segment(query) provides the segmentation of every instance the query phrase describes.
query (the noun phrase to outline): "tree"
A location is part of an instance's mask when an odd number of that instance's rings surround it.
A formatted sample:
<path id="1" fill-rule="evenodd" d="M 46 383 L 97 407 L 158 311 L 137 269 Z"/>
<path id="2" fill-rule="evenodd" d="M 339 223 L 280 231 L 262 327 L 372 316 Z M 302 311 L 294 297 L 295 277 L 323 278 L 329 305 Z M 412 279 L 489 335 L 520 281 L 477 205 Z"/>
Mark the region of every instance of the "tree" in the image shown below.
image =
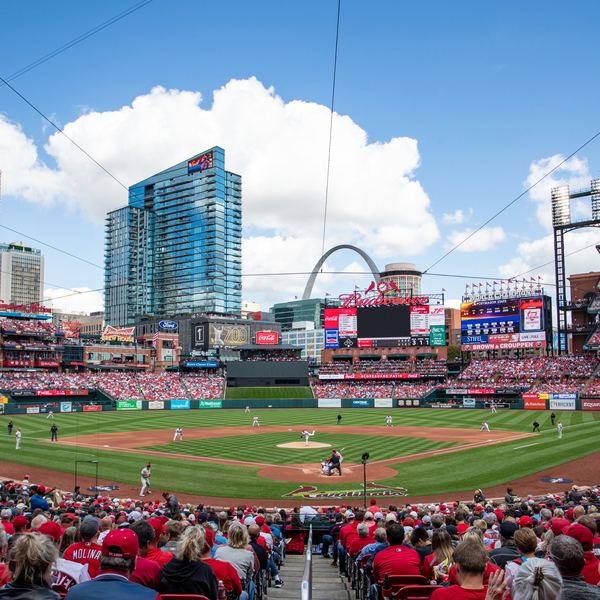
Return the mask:
<path id="1" fill-rule="evenodd" d="M 461 350 L 462 349 L 458 346 L 449 346 L 447 349 L 447 361 L 453 361 L 459 358 L 460 358 Z"/>

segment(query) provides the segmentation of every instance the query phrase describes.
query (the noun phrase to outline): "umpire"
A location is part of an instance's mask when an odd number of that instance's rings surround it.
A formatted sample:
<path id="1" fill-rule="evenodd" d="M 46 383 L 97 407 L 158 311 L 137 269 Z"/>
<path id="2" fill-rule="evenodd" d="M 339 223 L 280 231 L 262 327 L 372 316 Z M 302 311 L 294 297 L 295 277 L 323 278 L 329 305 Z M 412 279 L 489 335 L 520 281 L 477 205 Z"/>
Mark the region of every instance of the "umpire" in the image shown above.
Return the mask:
<path id="1" fill-rule="evenodd" d="M 8 424 L 8 435 L 10 436 L 12 434 L 13 424 L 12 419 Z"/>
<path id="2" fill-rule="evenodd" d="M 51 428 L 52 440 L 50 441 L 58 441 L 57 433 L 58 429 L 56 424 L 53 424 Z"/>

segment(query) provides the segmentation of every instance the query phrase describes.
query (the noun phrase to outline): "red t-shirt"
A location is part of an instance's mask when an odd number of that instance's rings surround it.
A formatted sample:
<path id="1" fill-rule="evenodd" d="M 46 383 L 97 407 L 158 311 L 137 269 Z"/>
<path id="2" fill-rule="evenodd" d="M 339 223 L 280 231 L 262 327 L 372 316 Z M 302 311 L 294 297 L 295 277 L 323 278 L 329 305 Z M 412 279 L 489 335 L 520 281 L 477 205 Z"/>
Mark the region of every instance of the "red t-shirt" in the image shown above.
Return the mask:
<path id="1" fill-rule="evenodd" d="M 8 568 L 8 564 L 1 564 L 0 562 L 0 587 L 4 586 L 5 584 L 10 582 L 11 580 L 11 574 Z"/>
<path id="2" fill-rule="evenodd" d="M 165 552 L 157 548 L 150 548 L 146 556 L 148 560 L 158 563 L 161 568 L 167 563 L 173 559 L 174 555 L 170 552 Z"/>
<path id="3" fill-rule="evenodd" d="M 352 530 L 356 531 L 356 526 L 357 528 L 358 523 L 355 521 L 349 524 L 348 524 L 341 528 L 339 535 L 339 540 L 340 544 L 344 547 L 348 547 L 347 546 L 345 542 L 345 539 L 348 533 Z"/>
<path id="4" fill-rule="evenodd" d="M 8 521 L 1 521 L 0 523 L 4 528 L 5 532 L 9 535 L 13 535 L 14 533 L 14 528 L 13 524 Z"/>
<path id="5" fill-rule="evenodd" d="M 222 581 L 228 594 L 232 592 L 235 596 L 239 596 L 242 592 L 241 581 L 235 568 L 230 563 L 214 559 L 203 559 L 202 562 L 211 566 L 215 575 L 218 580 Z"/>
<path id="6" fill-rule="evenodd" d="M 378 582 L 383 580 L 386 573 L 390 576 L 395 575 L 421 575 L 421 560 L 418 553 L 414 550 L 401 545 L 394 545 L 376 554 L 373 565 L 373 571 L 374 581 Z"/>
<path id="7" fill-rule="evenodd" d="M 502 569 L 498 566 L 488 562 L 486 565 L 486 570 L 484 574 L 483 581 L 484 588 L 488 586 L 489 579 L 492 574 L 493 573 Z M 455 570 L 454 565 L 451 565 L 448 575 L 447 581 L 453 585 L 459 586 L 459 582 Z"/>
<path id="8" fill-rule="evenodd" d="M 136 583 L 159 592 L 160 588 L 162 573 L 161 567 L 157 562 L 137 556 L 136 568 L 129 578 L 129 580 Z"/>
<path id="9" fill-rule="evenodd" d="M 453 586 L 446 588 L 441 588 L 434 591 L 429 600 L 485 600 L 487 592 L 487 588 L 475 589 L 466 589 L 454 584 Z"/>
<path id="10" fill-rule="evenodd" d="M 86 542 L 80 542 L 71 545 L 65 550 L 63 558 L 81 564 L 88 564 L 88 571 L 91 578 L 93 579 L 97 576 L 100 566 L 99 560 L 101 553 L 102 546 L 96 543 Z"/>
<path id="11" fill-rule="evenodd" d="M 356 558 L 362 549 L 367 545 L 375 542 L 374 537 L 370 536 L 364 538 L 358 537 L 353 540 L 348 549 L 348 554 L 354 558 Z"/>
<path id="12" fill-rule="evenodd" d="M 585 562 L 583 570 L 581 571 L 581 575 L 583 575 L 586 583 L 596 586 L 600 581 L 600 574 L 598 569 L 600 562 L 596 557 L 592 551 L 584 551 Z"/>

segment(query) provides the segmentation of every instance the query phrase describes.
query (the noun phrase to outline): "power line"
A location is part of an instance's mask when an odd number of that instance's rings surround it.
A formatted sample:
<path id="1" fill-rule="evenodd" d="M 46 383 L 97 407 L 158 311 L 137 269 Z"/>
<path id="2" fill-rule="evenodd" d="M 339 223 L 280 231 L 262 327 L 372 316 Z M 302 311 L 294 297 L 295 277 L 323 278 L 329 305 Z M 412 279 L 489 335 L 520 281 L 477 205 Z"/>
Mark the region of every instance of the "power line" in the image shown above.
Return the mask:
<path id="1" fill-rule="evenodd" d="M 552 169 L 546 173 L 539 179 L 519 195 L 500 210 L 463 240 L 448 251 L 439 259 L 422 273 L 425 274 L 471 238 L 497 217 L 504 212 L 521 198 L 558 169 L 571 158 L 594 140 L 600 135 L 600 131 L 599 131 Z"/>
<path id="2" fill-rule="evenodd" d="M 152 2 L 154 0 L 144 0 L 92 29 L 49 53 L 6 78 L 6 81 L 11 81 L 37 67 L 65 51 L 97 33 Z M 0 83 L 0 87 L 4 84 Z"/>
<path id="3" fill-rule="evenodd" d="M 331 105 L 330 126 L 327 167 L 326 184 L 326 190 L 324 206 L 323 232 L 322 243 L 322 250 L 321 255 L 324 255 L 327 217 L 330 168 L 332 137 L 332 133 L 334 113 L 334 107 L 336 80 L 339 32 L 341 4 L 341 0 L 338 0 L 337 22 L 336 29 L 336 37 L 334 59 L 332 94 Z"/>

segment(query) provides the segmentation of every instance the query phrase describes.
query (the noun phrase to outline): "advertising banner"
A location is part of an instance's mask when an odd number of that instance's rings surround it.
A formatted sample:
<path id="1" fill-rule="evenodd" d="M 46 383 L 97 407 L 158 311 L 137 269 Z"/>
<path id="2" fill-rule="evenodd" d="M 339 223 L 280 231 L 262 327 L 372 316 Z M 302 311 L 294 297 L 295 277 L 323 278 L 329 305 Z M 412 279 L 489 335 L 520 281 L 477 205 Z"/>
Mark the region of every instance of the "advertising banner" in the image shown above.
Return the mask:
<path id="1" fill-rule="evenodd" d="M 116 400 L 116 410 L 142 410 L 142 400 Z"/>
<path id="2" fill-rule="evenodd" d="M 355 408 L 361 408 L 359 407 L 369 408 L 370 406 L 371 400 L 369 399 L 360 399 L 356 400 L 353 400 L 352 405 Z"/>
<path id="3" fill-rule="evenodd" d="M 278 331 L 256 331 L 255 344 L 268 345 L 274 345 L 278 344 Z"/>
<path id="4" fill-rule="evenodd" d="M 539 399 L 536 394 L 528 394 L 528 396 L 536 396 L 536 398 L 525 398 L 525 394 L 523 395 L 524 403 L 524 408 L 527 410 L 546 410 L 546 399 Z"/>
<path id="5" fill-rule="evenodd" d="M 188 399 L 186 400 L 172 400 L 171 403 L 171 409 L 177 410 L 186 409 L 190 409 L 190 400 Z"/>
<path id="6" fill-rule="evenodd" d="M 552 395 L 551 393 L 551 398 L 557 400 L 573 400 L 577 398 L 577 394 L 575 393 L 553 393 Z"/>
<path id="7" fill-rule="evenodd" d="M 375 398 L 374 401 L 374 407 L 377 408 L 392 408 L 393 406 L 393 402 L 392 398 Z"/>
<path id="8" fill-rule="evenodd" d="M 220 399 L 213 399 L 209 400 L 199 400 L 199 408 L 202 409 L 218 409 L 222 408 L 222 400 Z"/>
<path id="9" fill-rule="evenodd" d="M 134 342 L 134 337 L 135 327 L 133 327 L 118 329 L 107 325 L 101 337 L 102 341 Z"/>
<path id="10" fill-rule="evenodd" d="M 28 415 L 29 414 L 39 414 L 40 410 L 40 407 L 27 407 L 26 411 Z"/>
<path id="11" fill-rule="evenodd" d="M 37 361 L 34 361 L 34 366 L 37 367 L 59 367 L 60 365 L 59 361 L 41 360 Z"/>
<path id="12" fill-rule="evenodd" d="M 430 338 L 429 342 L 431 346 L 445 346 L 445 325 L 440 326 L 430 325 Z"/>
<path id="13" fill-rule="evenodd" d="M 83 408 L 83 412 L 101 412 L 102 410 L 102 406 L 98 405 L 84 405 Z"/>
<path id="14" fill-rule="evenodd" d="M 37 396 L 84 396 L 88 395 L 88 390 L 39 390 L 35 392 Z"/>
<path id="15" fill-rule="evenodd" d="M 339 348 L 339 331 L 336 329 L 325 329 L 325 348 Z"/>
<path id="16" fill-rule="evenodd" d="M 209 323 L 209 346 L 215 347 L 238 346 L 246 345 L 250 343 L 250 326 L 242 324 L 214 323 Z"/>
<path id="17" fill-rule="evenodd" d="M 586 399 L 582 400 L 582 409 L 588 411 L 600 411 L 600 398 L 596 399 Z"/>
<path id="18" fill-rule="evenodd" d="M 467 392 L 469 395 L 474 394 L 488 395 L 492 395 L 494 394 L 496 390 L 492 388 L 488 389 L 484 388 L 479 388 L 475 389 L 467 389 Z"/>
<path id="19" fill-rule="evenodd" d="M 475 408 L 476 406 L 476 400 L 473 398 L 464 398 L 463 401 L 463 406 L 466 408 Z"/>
<path id="20" fill-rule="evenodd" d="M 218 368 L 218 361 L 186 361 L 185 366 L 188 368 Z"/>
<path id="21" fill-rule="evenodd" d="M 63 412 L 72 412 L 72 403 L 70 402 L 61 402 L 60 407 L 60 411 Z"/>
<path id="22" fill-rule="evenodd" d="M 3 414 L 4 412 L 4 406 L 6 406 L 2 403 L 0 403 L 0 414 Z"/>
<path id="23" fill-rule="evenodd" d="M 481 350 L 513 349 L 524 348 L 542 348 L 546 347 L 546 341 L 530 342 L 519 341 L 514 343 L 499 343 L 479 344 L 475 345 L 469 344 L 462 344 L 462 351 Z"/>
<path id="24" fill-rule="evenodd" d="M 348 380 L 365 380 L 388 379 L 420 379 L 420 373 L 381 373 L 377 374 L 367 373 L 362 374 L 319 374 L 319 379 L 326 380 L 339 380 L 343 379 Z"/>
<path id="25" fill-rule="evenodd" d="M 164 409 L 164 401 L 149 401 L 148 406 L 149 410 L 160 410 Z"/>
<path id="26" fill-rule="evenodd" d="M 318 408 L 341 408 L 341 399 L 323 398 L 318 398 Z"/>
<path id="27" fill-rule="evenodd" d="M 576 402 L 575 399 L 567 400 L 562 400 L 550 399 L 549 404 L 550 404 L 549 408 L 553 410 L 575 410 L 576 406 Z"/>
<path id="28" fill-rule="evenodd" d="M 26 360 L 4 360 L 3 363 L 3 367 L 29 367 L 30 365 L 30 361 Z"/>
<path id="29" fill-rule="evenodd" d="M 404 399 L 398 399 L 397 402 L 397 406 L 400 407 L 419 407 L 420 403 L 420 401 L 415 399 L 416 400 Z"/>

